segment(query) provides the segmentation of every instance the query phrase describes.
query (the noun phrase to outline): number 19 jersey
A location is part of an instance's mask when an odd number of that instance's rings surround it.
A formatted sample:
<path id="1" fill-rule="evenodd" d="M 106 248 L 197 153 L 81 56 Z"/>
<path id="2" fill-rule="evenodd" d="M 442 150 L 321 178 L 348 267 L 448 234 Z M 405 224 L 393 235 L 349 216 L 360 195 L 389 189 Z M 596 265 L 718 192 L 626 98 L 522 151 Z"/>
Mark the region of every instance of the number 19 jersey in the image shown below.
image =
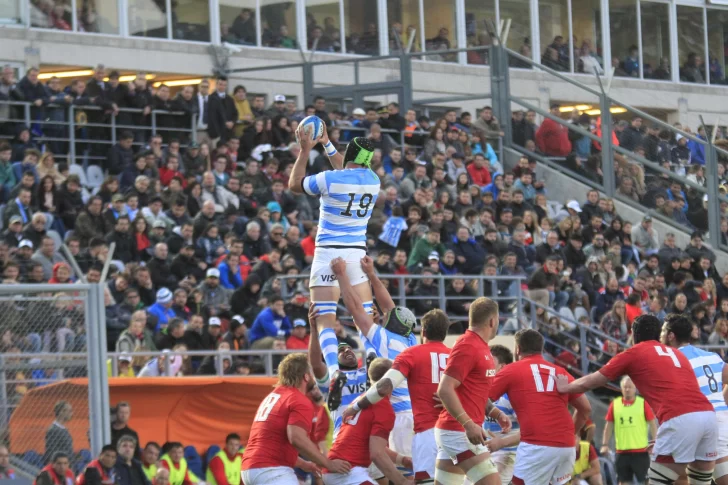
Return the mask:
<path id="1" fill-rule="evenodd" d="M 312 196 L 321 195 L 321 201 L 318 231 L 316 238 L 316 247 L 345 247 L 366 249 L 366 234 L 367 226 L 380 190 L 380 181 L 378 176 L 371 170 L 367 168 L 358 168 L 327 171 L 305 177 L 302 181 L 302 187 L 305 193 Z"/>
<path id="2" fill-rule="evenodd" d="M 728 412 L 728 407 L 723 396 L 723 388 L 722 375 L 725 364 L 721 357 L 713 352 L 706 351 L 690 345 L 678 348 L 688 359 L 693 369 L 702 393 L 709 401 L 716 412 Z"/>
<path id="3" fill-rule="evenodd" d="M 681 352 L 661 344 L 657 341 L 652 340 L 639 343 L 612 358 L 599 372 L 612 382 L 624 375 L 629 375 L 638 390 L 655 412 L 660 423 L 692 412 L 713 411 L 713 407 L 701 392 L 690 362 L 686 356 Z"/>

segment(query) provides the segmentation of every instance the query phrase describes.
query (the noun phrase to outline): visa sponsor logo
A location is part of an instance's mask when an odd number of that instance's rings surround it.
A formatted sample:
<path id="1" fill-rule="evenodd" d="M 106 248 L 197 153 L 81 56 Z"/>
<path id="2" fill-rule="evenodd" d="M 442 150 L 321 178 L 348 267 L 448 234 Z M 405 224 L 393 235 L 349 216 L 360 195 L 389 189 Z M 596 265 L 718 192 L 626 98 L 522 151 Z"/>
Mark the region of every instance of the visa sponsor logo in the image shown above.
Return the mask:
<path id="1" fill-rule="evenodd" d="M 331 274 L 329 275 L 321 275 L 320 277 L 322 282 L 332 282 L 337 280 L 337 279 L 336 275 Z"/>

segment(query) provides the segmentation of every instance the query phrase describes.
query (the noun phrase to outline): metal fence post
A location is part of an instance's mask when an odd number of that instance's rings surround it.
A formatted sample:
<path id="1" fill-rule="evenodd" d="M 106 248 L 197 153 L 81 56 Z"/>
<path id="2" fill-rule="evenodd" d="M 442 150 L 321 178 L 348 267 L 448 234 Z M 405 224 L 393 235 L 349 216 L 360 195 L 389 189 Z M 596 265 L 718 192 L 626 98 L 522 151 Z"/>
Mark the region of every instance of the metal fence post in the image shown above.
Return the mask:
<path id="1" fill-rule="evenodd" d="M 191 119 L 191 141 L 193 142 L 197 142 L 197 114 L 193 112 Z"/>
<path id="2" fill-rule="evenodd" d="M 585 327 L 581 326 L 579 327 L 580 333 L 580 349 L 581 371 L 585 376 L 588 372 L 589 360 L 588 358 L 586 333 Z"/>
<path id="3" fill-rule="evenodd" d="M 29 129 L 31 124 L 30 107 L 30 103 L 26 103 L 25 105 L 24 103 L 24 118 L 25 124 Z"/>
<path id="4" fill-rule="evenodd" d="M 87 335 L 88 363 L 89 409 L 89 437 L 92 456 L 96 456 L 104 445 L 101 415 L 103 413 L 100 383 L 100 373 L 105 371 L 105 365 L 102 367 L 99 359 L 98 336 L 100 329 L 96 322 L 98 304 L 96 300 L 98 299 L 98 292 L 87 290 L 85 297 L 85 323 Z"/>
<path id="5" fill-rule="evenodd" d="M 406 306 L 406 286 L 405 279 L 403 275 L 398 275 L 398 297 L 400 306 Z"/>
<path id="6" fill-rule="evenodd" d="M 601 120 L 602 132 L 602 163 L 603 185 L 604 191 L 608 197 L 613 197 L 616 191 L 616 186 L 614 166 L 614 152 L 612 144 L 612 122 L 610 109 L 611 105 L 610 101 L 605 92 L 600 95 Z"/>
<path id="7" fill-rule="evenodd" d="M 116 144 L 116 137 L 117 139 L 116 130 L 116 116 L 112 112 L 111 117 L 111 138 L 112 146 Z"/>
<path id="8" fill-rule="evenodd" d="M 214 356 L 217 366 L 217 374 L 218 376 L 222 376 L 224 375 L 223 368 L 223 361 L 222 352 L 217 352 L 219 353 L 215 356 Z"/>
<path id="9" fill-rule="evenodd" d="M 445 286 L 445 282 L 444 278 L 440 278 L 438 282 L 438 295 L 440 308 L 442 311 L 446 311 L 446 303 Z"/>
<path id="10" fill-rule="evenodd" d="M 719 191 L 719 181 L 717 175 L 707 175 L 707 188 L 708 202 L 707 206 L 708 214 L 708 225 L 709 229 L 708 236 L 708 240 L 714 250 L 718 250 L 721 244 L 720 225 L 721 221 Z M 715 146 L 710 142 L 706 148 L 706 164 L 707 174 L 717 174 L 717 152 Z"/>
<path id="11" fill-rule="evenodd" d="M 97 293 L 96 304 L 96 313 L 95 324 L 98 328 L 97 337 L 99 367 L 101 370 L 98 381 L 101 407 L 100 412 L 97 419 L 91 417 L 92 421 L 100 421 L 100 423 L 92 422 L 92 425 L 99 425 L 101 430 L 102 443 L 106 444 L 111 443 L 111 428 L 110 413 L 111 405 L 110 401 L 108 376 L 106 371 L 107 353 L 106 319 L 105 308 L 105 285 L 102 283 L 96 283 L 91 290 Z"/>
<path id="12" fill-rule="evenodd" d="M 156 135 L 157 133 L 156 120 L 156 113 L 153 109 L 151 112 L 151 126 L 152 136 Z"/>
<path id="13" fill-rule="evenodd" d="M 522 329 L 523 304 L 523 291 L 520 282 L 517 286 L 517 299 L 516 314 L 518 326 L 518 330 Z"/>
<path id="14" fill-rule="evenodd" d="M 266 375 L 271 376 L 273 375 L 273 373 L 272 354 L 269 352 L 265 354 L 265 369 Z"/>
<path id="15" fill-rule="evenodd" d="M 1 353 L 0 356 L 0 428 L 4 429 L 8 429 L 9 403 L 7 392 L 6 381 L 5 358 Z"/>
<path id="16" fill-rule="evenodd" d="M 68 125 L 69 135 L 69 151 L 71 160 L 69 162 L 69 166 L 71 162 L 72 163 L 76 163 L 76 157 L 75 134 L 75 127 L 74 110 L 74 106 L 70 105 L 68 109 L 69 127 Z"/>

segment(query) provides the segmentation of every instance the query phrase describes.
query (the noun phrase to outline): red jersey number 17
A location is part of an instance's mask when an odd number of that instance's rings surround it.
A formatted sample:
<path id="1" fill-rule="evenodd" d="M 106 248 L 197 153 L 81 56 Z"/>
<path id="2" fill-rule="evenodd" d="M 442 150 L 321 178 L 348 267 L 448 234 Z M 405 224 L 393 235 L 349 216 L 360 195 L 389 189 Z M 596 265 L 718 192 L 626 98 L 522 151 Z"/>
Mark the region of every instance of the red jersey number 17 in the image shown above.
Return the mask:
<path id="1" fill-rule="evenodd" d="M 534 379 L 537 392 L 551 392 L 554 390 L 556 370 L 555 367 L 550 366 L 542 364 L 532 364 L 530 365 Z M 548 376 L 547 381 L 545 384 L 539 370 L 539 368 L 543 369 L 548 371 Z"/>
<path id="2" fill-rule="evenodd" d="M 433 352 L 430 353 L 432 368 L 432 383 L 437 385 L 440 381 L 447 365 L 447 360 L 449 356 L 446 354 L 440 354 Z"/>
<path id="3" fill-rule="evenodd" d="M 281 396 L 279 394 L 271 393 L 266 398 L 261 404 L 258 409 L 257 413 L 254 419 L 255 422 L 262 422 L 266 421 Z"/>

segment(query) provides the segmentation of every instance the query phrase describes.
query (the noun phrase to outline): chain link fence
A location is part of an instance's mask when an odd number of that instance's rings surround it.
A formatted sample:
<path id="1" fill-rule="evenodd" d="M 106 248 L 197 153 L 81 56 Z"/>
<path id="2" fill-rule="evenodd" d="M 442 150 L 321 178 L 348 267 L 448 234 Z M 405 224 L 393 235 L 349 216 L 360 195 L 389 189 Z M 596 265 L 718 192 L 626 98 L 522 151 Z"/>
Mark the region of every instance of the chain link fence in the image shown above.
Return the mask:
<path id="1" fill-rule="evenodd" d="M 98 295 L 103 289 L 98 285 L 1 285 L 0 290 L 0 333 L 2 337 L 2 352 L 0 356 L 0 421 L 1 439 L 9 444 L 12 464 L 19 472 L 33 475 L 48 462 L 56 452 L 69 454 L 73 468 L 81 468 L 103 440 L 102 424 L 106 413 L 102 412 L 104 397 L 102 378 L 106 376 L 105 368 L 98 365 L 100 359 L 99 340 L 104 332 L 103 319 L 98 318 Z"/>

